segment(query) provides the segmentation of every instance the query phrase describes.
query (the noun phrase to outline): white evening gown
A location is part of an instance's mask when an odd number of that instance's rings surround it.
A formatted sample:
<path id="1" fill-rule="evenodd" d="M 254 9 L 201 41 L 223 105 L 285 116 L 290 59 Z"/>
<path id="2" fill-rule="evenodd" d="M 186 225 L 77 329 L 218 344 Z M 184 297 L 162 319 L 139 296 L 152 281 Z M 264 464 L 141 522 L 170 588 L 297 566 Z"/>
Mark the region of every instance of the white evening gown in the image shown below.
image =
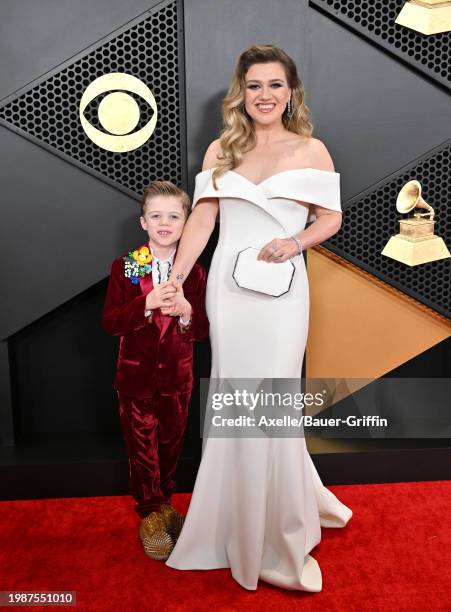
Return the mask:
<path id="1" fill-rule="evenodd" d="M 322 589 L 321 571 L 316 560 L 308 554 L 321 540 L 321 527 L 344 527 L 352 516 L 352 511 L 323 485 L 307 450 L 304 437 L 217 438 L 204 438 L 202 458 L 185 524 L 166 565 L 179 569 L 209 569 L 230 567 L 233 578 L 246 589 L 255 590 L 259 578 L 278 587 L 316 592 Z M 300 379 L 308 328 L 309 303 L 308 282 L 303 257 L 292 259 L 296 269 L 290 291 L 278 299 L 240 289 L 231 276 L 238 251 L 249 246 L 260 247 L 274 238 L 291 236 L 304 228 L 307 221 L 315 218 L 309 211 L 309 203 L 337 211 L 341 211 L 338 173 L 305 168 L 279 172 L 256 185 L 235 171 L 229 171 L 217 180 L 218 191 L 213 188 L 210 169 L 197 174 L 193 206 L 202 198 L 220 198 L 220 235 L 208 276 L 207 303 L 212 351 L 212 378 L 277 378 Z"/>

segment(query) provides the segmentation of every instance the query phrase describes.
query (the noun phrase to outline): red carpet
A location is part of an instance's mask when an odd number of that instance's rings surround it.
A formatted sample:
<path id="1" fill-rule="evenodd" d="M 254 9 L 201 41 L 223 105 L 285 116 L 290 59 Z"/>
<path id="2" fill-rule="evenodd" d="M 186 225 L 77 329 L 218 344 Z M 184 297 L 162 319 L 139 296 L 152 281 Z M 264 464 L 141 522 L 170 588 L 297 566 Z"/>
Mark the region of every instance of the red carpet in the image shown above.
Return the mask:
<path id="1" fill-rule="evenodd" d="M 256 592 L 247 592 L 232 579 L 229 570 L 199 571 L 177 571 L 149 559 L 143 554 L 137 534 L 137 520 L 132 509 L 132 500 L 128 497 L 54 499 L 35 501 L 0 502 L 0 590 L 76 590 L 77 608 L 82 610 L 159 611 L 189 611 L 213 609 L 217 612 L 237 610 L 282 610 L 362 612 L 451 611 L 451 526 L 451 481 L 335 486 L 330 488 L 355 514 L 345 529 L 322 529 L 323 540 L 312 552 L 323 572 L 323 592 L 313 594 L 281 590 L 261 582 Z M 178 495 L 173 502 L 179 510 L 186 510 L 190 495 Z M 39 606 L 31 609 L 49 609 Z"/>

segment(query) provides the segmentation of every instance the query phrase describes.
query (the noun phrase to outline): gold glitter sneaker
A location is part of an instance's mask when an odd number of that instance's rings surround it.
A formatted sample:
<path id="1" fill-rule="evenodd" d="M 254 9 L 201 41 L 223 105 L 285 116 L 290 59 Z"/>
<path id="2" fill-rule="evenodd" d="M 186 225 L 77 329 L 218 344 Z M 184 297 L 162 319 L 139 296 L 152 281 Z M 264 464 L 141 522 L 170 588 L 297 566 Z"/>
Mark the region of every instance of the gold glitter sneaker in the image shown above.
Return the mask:
<path id="1" fill-rule="evenodd" d="M 140 524 L 139 533 L 143 546 L 146 555 L 152 559 L 157 560 L 166 560 L 169 556 L 174 546 L 174 542 L 172 538 L 166 530 L 165 520 L 159 512 L 154 511 L 142 520 Z"/>
<path id="2" fill-rule="evenodd" d="M 161 514 L 165 523 L 165 527 L 167 532 L 172 538 L 176 542 L 179 536 L 182 529 L 184 523 L 185 517 L 177 512 L 172 506 L 171 504 L 165 504 L 161 506 L 160 511 Z"/>

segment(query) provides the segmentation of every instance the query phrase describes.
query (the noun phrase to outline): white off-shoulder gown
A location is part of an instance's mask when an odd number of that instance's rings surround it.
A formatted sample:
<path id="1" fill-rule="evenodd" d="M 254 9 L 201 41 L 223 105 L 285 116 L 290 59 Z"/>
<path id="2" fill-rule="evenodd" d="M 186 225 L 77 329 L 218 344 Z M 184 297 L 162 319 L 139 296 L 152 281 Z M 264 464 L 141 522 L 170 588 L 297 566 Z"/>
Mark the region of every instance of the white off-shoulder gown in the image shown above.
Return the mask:
<path id="1" fill-rule="evenodd" d="M 303 437 L 274 438 L 211 437 L 204 439 L 202 458 L 184 527 L 166 565 L 179 569 L 209 569 L 230 567 L 233 578 L 246 589 L 255 590 L 259 579 L 284 588 L 316 592 L 322 589 L 322 576 L 318 563 L 309 553 L 321 540 L 321 527 L 344 527 L 352 516 L 352 511 L 323 485 L 309 454 Z M 339 173 L 303 168 L 279 172 L 257 184 L 231 170 L 217 180 L 217 191 L 213 186 L 210 169 L 197 174 L 193 207 L 203 198 L 220 198 L 220 234 L 209 272 L 207 288 L 207 312 L 209 317 L 212 352 L 212 379 L 237 378 L 259 379 L 268 378 L 300 379 L 308 330 L 309 308 L 308 281 L 303 257 L 292 258 L 296 269 L 290 291 L 278 299 L 239 288 L 231 276 L 238 251 L 250 246 L 261 247 L 272 239 L 290 236 L 301 231 L 314 216 L 308 204 L 314 204 L 335 211 L 341 211 Z"/>

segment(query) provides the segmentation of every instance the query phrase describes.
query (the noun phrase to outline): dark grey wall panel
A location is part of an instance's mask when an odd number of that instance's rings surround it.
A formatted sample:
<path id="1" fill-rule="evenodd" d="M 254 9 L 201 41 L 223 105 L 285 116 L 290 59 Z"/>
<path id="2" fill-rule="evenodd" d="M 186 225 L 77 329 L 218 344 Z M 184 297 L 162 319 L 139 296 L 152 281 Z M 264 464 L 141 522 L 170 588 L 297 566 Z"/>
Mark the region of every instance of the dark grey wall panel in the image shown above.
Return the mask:
<path id="1" fill-rule="evenodd" d="M 13 336 L 9 342 L 12 374 L 14 413 L 17 437 L 70 432 L 107 434 L 119 432 L 118 406 L 112 386 L 112 381 L 118 346 L 117 338 L 109 337 L 102 329 L 100 319 L 104 298 L 106 282 L 102 281 Z"/>
<path id="2" fill-rule="evenodd" d="M 103 187 L 98 180 L 84 175 L 78 168 L 85 169 L 139 199 L 143 186 L 155 178 L 171 179 L 183 185 L 186 181 L 184 128 L 183 63 L 179 63 L 180 33 L 183 27 L 178 18 L 180 11 L 176 0 L 165 0 L 130 24 L 112 33 L 108 42 L 93 43 L 94 49 L 66 63 L 19 93 L 17 99 L 6 98 L 0 106 L 0 118 L 4 125 L 31 140 L 32 144 L 0 127 L 3 145 L 0 155 L 0 163 L 7 171 L 2 187 L 5 202 L 2 227 L 0 231 L 3 277 L 10 289 L 0 306 L 0 338 L 4 338 L 81 292 L 108 275 L 112 259 L 131 248 L 145 238 L 138 224 L 138 204 L 114 188 Z M 78 107 L 82 92 L 99 75 L 121 70 L 138 77 L 153 89 L 159 108 L 159 117 L 154 134 L 142 147 L 128 153 L 112 153 L 95 146 L 81 129 Z M 23 274 L 23 252 L 32 253 L 34 274 Z M 41 150 L 36 143 L 59 155 L 55 157 Z M 12 50 L 9 56 L 13 64 L 15 57 Z"/>
<path id="3" fill-rule="evenodd" d="M 157 4 L 156 0 L 87 0 L 1 0 L 0 37 L 0 99 L 10 94 L 80 51 L 153 6 Z"/>
<path id="4" fill-rule="evenodd" d="M 449 89 L 451 84 L 451 32 L 444 32 L 434 35 L 426 35 L 395 23 L 397 17 L 407 0 L 391 0 L 387 2 L 368 0 L 360 0 L 353 2 L 346 0 L 311 0 L 309 4 L 318 8 L 373 42 L 383 47 L 387 52 L 408 63 L 431 78 L 441 83 Z"/>
<path id="5" fill-rule="evenodd" d="M 9 169 L 2 177 L 2 222 L 0 226 L 1 259 L 0 270 L 3 286 L 8 288 L 0 302 L 1 337 L 5 338 L 107 276 L 112 259 L 130 248 L 146 236 L 139 226 L 139 207 L 138 202 L 37 146 L 0 126 L 1 147 L 0 152 L 0 167 Z"/>
<path id="6" fill-rule="evenodd" d="M 424 76 L 386 53 L 379 47 L 355 34 L 331 18 L 311 8 L 309 16 L 310 32 L 310 84 L 308 96 L 314 120 L 318 126 L 317 136 L 324 140 L 334 159 L 337 171 L 341 172 L 342 197 L 345 201 L 451 137 L 451 107 L 449 94 Z M 387 206 L 393 206 L 395 202 L 388 202 Z"/>

